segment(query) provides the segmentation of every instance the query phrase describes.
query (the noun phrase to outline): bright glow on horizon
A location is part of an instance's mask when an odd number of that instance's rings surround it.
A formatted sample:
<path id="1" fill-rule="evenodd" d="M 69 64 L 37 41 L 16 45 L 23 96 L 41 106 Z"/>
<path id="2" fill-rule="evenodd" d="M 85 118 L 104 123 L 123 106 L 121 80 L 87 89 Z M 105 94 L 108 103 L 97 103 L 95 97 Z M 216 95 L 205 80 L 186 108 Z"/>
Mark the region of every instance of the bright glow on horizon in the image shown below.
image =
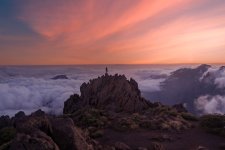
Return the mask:
<path id="1" fill-rule="evenodd" d="M 59 0 L 26 0 L 19 2 L 12 0 L 11 2 L 3 1 L 0 2 L 0 64 L 14 64 L 18 65 L 23 64 L 118 64 L 155 64 L 200 63 L 225 63 L 225 0 L 170 0 L 125 0 L 121 1 L 109 0 L 67 0 L 63 1 Z"/>

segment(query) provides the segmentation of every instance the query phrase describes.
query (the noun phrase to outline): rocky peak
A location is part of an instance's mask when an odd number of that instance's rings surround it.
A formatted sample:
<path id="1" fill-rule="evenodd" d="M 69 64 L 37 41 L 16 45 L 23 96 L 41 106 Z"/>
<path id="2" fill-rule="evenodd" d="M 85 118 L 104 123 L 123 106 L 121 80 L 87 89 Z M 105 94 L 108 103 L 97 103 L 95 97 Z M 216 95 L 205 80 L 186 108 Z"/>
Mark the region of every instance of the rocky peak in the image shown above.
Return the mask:
<path id="1" fill-rule="evenodd" d="M 76 94 L 75 95 L 70 97 L 64 104 L 64 113 L 69 113 L 74 112 L 77 107 L 73 107 L 73 108 L 70 106 L 76 106 L 80 105 L 84 107 L 93 107 L 102 109 L 106 109 L 110 111 L 118 112 L 122 111 L 123 112 L 136 112 L 141 111 L 146 108 L 148 108 L 149 104 L 145 99 L 141 97 L 141 93 L 138 87 L 138 86 L 137 82 L 133 79 L 127 80 L 127 78 L 123 75 L 117 75 L 119 74 L 111 75 L 106 74 L 102 76 L 95 79 L 90 80 L 88 83 L 83 83 L 80 88 L 81 94 L 81 96 L 80 96 Z"/>

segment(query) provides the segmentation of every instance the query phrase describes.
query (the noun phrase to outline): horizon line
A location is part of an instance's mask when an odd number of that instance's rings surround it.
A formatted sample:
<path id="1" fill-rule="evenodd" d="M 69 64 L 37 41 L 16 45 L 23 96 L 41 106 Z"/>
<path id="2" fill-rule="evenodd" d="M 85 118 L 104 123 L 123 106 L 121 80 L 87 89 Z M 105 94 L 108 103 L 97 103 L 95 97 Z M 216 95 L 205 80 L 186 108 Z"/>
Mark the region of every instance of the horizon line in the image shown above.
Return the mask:
<path id="1" fill-rule="evenodd" d="M 105 63 L 107 64 L 98 63 L 94 64 L 95 63 L 91 64 L 0 64 L 0 66 L 77 66 L 75 65 L 79 66 L 83 66 L 100 65 L 98 66 L 105 65 L 112 65 L 110 66 L 115 65 L 199 65 L 203 64 L 212 65 L 225 65 L 225 62 L 221 63 L 124 63 L 118 64 L 120 63 L 116 64 L 109 64 Z"/>

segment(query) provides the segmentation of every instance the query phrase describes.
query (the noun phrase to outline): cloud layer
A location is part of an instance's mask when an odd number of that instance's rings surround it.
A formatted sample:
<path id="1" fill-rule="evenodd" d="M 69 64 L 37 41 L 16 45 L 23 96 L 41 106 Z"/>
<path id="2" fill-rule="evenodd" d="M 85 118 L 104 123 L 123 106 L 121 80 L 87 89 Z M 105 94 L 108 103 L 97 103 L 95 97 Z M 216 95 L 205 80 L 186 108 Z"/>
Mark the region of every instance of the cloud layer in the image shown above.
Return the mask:
<path id="1" fill-rule="evenodd" d="M 50 113 L 58 114 L 62 113 L 64 101 L 68 99 L 70 95 L 76 93 L 80 94 L 80 86 L 83 82 L 87 82 L 88 80 L 104 74 L 105 66 L 38 66 L 30 67 L 23 66 L 19 67 L 0 67 L 0 115 L 13 115 L 21 110 L 26 112 L 28 114 L 38 109 L 42 109 L 47 112 Z M 170 71 L 175 69 L 177 67 L 169 67 L 165 69 L 148 66 L 125 66 L 108 66 L 110 75 L 115 73 L 124 74 L 129 78 L 131 77 L 135 79 L 139 84 L 141 91 L 156 91 L 160 90 L 160 81 L 164 80 L 164 78 L 156 79 L 151 78 L 152 76 L 156 77 L 157 76 L 161 77 L 160 74 L 168 74 Z M 60 74 L 66 74 L 69 79 L 63 80 L 53 80 L 50 78 Z"/>
<path id="2" fill-rule="evenodd" d="M 15 78 L 17 79 L 12 79 L 7 82 L 9 83 L 6 83 L 0 84 L 0 93 L 1 97 L 0 114 L 9 114 L 11 115 L 20 110 L 24 110 L 25 112 L 29 113 L 40 108 L 44 110 L 49 113 L 55 113 L 57 114 L 62 113 L 62 110 L 64 102 L 68 97 L 74 93 L 79 93 L 79 81 L 71 80 L 49 80 L 33 78 Z"/>
<path id="3" fill-rule="evenodd" d="M 212 67 L 207 70 L 200 79 L 200 81 L 202 81 L 208 83 L 205 85 L 210 84 L 215 86 L 214 92 L 213 90 L 212 93 L 218 91 L 216 95 L 214 94 L 208 94 L 201 96 L 196 99 L 194 103 L 196 108 L 199 112 L 204 114 L 204 113 L 208 114 L 213 113 L 224 114 L 225 112 L 225 91 L 224 93 L 225 87 L 225 70 L 224 66 L 220 67 Z M 205 81 L 204 80 L 205 78 Z M 218 94 L 219 93 L 221 94 Z"/>
<path id="4" fill-rule="evenodd" d="M 104 74 L 105 65 L 92 65 L 90 66 L 42 66 L 0 67 L 0 115 L 8 114 L 12 115 L 21 110 L 29 113 L 41 108 L 42 109 L 49 113 L 59 114 L 62 113 L 63 105 L 64 101 L 71 95 L 74 93 L 79 93 L 80 85 L 84 82 L 86 82 L 90 79 L 95 78 Z M 196 98 L 190 99 L 190 103 L 194 105 L 189 107 L 194 107 L 200 114 L 209 113 L 224 113 L 225 107 L 224 78 L 225 76 L 223 67 L 220 68 L 217 66 L 212 67 L 200 75 L 199 82 L 204 85 L 205 91 L 203 88 L 199 89 L 196 89 L 194 82 L 192 82 L 192 78 L 187 78 L 189 73 L 194 71 L 190 70 L 184 74 L 186 75 L 178 76 L 180 82 L 185 80 L 189 83 L 194 83 L 189 88 L 183 86 L 178 82 L 175 89 L 171 88 L 166 90 L 170 90 L 169 95 L 175 95 L 174 99 L 170 97 L 163 92 L 161 96 L 154 99 L 151 94 L 154 96 L 159 96 L 162 91 L 160 84 L 170 76 L 172 72 L 182 67 L 195 68 L 195 66 L 183 66 L 179 65 L 175 66 L 151 65 L 109 65 L 108 68 L 110 74 L 125 74 L 128 79 L 132 78 L 137 81 L 143 96 L 151 101 L 160 101 L 169 104 L 188 102 L 183 100 L 188 97 L 192 97 L 194 95 L 190 95 L 194 89 L 201 94 L 196 94 Z M 51 78 L 57 75 L 61 75 L 62 74 L 68 75 L 69 80 L 52 80 Z M 181 101 L 176 100 L 177 95 L 184 97 Z M 179 91 L 184 87 L 183 92 Z"/>
<path id="5" fill-rule="evenodd" d="M 207 95 L 203 96 L 200 96 L 195 102 L 196 107 L 201 113 L 206 114 L 216 113 L 221 114 L 225 114 L 225 96 L 218 95 L 214 96 Z"/>

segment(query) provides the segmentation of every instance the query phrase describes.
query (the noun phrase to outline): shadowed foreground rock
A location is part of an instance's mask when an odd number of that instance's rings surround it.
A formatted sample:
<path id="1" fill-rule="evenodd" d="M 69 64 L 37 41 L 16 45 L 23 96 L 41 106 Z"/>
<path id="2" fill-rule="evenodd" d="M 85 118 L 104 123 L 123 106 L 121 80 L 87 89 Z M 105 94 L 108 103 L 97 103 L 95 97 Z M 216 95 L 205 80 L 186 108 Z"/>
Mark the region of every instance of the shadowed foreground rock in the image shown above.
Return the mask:
<path id="1" fill-rule="evenodd" d="M 14 125 L 17 131 L 17 133 L 15 137 L 11 142 L 10 140 L 10 150 L 69 150 L 67 149 L 76 150 L 93 150 L 92 146 L 87 143 L 86 138 L 80 130 L 74 125 L 73 121 L 69 118 L 53 117 L 46 115 L 43 111 L 39 110 L 29 115 L 31 116 L 26 116 L 18 118 L 13 118 L 14 122 Z"/>

